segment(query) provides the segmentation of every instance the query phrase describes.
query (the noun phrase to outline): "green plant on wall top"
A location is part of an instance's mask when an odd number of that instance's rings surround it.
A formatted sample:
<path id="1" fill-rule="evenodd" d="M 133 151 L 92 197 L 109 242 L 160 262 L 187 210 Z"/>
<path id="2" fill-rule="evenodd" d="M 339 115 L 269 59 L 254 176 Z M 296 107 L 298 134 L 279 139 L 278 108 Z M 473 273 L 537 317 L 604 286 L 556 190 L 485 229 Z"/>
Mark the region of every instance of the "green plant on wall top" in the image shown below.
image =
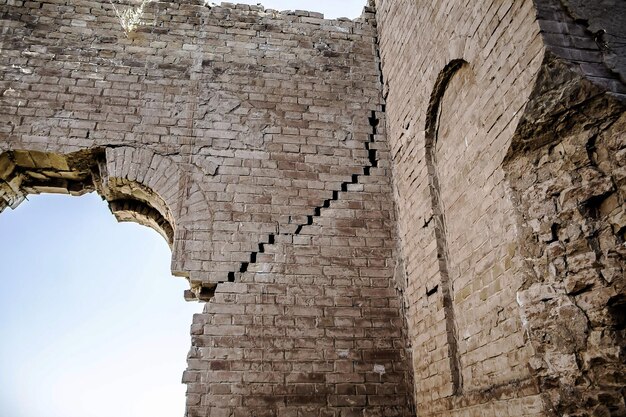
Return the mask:
<path id="1" fill-rule="evenodd" d="M 141 0 L 141 2 L 138 6 L 134 7 L 130 7 L 125 10 L 121 13 L 119 10 L 111 0 L 109 0 L 114 9 L 122 27 L 127 37 L 128 37 L 130 33 L 137 29 L 141 24 L 141 18 L 144 12 L 146 5 L 157 0 Z"/>

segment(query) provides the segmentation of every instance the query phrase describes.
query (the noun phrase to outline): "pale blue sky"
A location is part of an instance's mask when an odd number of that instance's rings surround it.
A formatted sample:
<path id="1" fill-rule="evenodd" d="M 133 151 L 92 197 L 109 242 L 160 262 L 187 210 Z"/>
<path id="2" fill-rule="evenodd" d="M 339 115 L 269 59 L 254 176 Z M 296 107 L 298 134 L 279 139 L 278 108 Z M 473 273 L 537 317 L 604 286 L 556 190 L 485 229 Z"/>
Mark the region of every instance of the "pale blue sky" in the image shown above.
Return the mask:
<path id="1" fill-rule="evenodd" d="M 260 3 L 266 8 L 280 10 L 303 10 L 314 11 L 324 13 L 326 19 L 331 19 L 342 17 L 346 17 L 353 19 L 360 16 L 367 0 L 270 0 L 263 1 L 253 0 L 233 0 L 229 3 L 239 3 L 256 5 Z M 211 0 L 212 3 L 220 4 L 222 0 Z"/>
<path id="2" fill-rule="evenodd" d="M 0 215 L 0 417 L 183 417 L 185 386 L 180 383 L 190 342 L 189 329 L 193 313 L 201 311 L 201 304 L 184 302 L 182 293 L 187 286 L 185 280 L 170 275 L 170 250 L 163 238 L 152 230 L 132 223 L 117 223 L 104 202 L 95 193 L 80 197 L 53 195 L 31 196 L 14 211 L 8 209 Z M 359 17 L 366 0 L 297 0 L 262 1 L 266 8 L 282 10 L 310 10 L 324 13 L 326 18 Z M 257 4 L 257 1 L 240 0 L 239 3 Z"/>
<path id="3" fill-rule="evenodd" d="M 184 279 L 170 276 L 170 250 L 164 239 L 153 230 L 133 223 L 118 223 L 98 195 L 90 194 L 79 198 L 59 195 L 32 196 L 14 211 L 8 210 L 0 215 L 0 369 L 0 417 L 174 417 L 183 415 L 185 386 L 180 383 L 190 342 L 189 329 L 193 313 L 201 311 L 201 304 L 184 302 L 182 295 L 187 285 Z"/>

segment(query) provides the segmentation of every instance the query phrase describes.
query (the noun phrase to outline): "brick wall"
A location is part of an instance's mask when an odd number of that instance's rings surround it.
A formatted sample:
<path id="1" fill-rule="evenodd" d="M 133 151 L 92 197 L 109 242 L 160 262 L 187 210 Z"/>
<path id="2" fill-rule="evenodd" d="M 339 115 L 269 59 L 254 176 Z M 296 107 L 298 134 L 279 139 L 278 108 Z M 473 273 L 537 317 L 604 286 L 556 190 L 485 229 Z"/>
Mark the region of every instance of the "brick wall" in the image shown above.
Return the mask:
<path id="1" fill-rule="evenodd" d="M 614 120 L 624 109 L 618 104 L 624 87 L 618 76 L 620 54 L 616 51 L 622 28 L 610 14 L 611 4 L 591 6 L 576 2 L 543 1 L 474 3 L 445 1 L 431 3 L 379 0 L 377 6 L 389 140 L 391 150 L 400 245 L 404 264 L 409 343 L 412 347 L 416 402 L 423 415 L 519 416 L 524 415 L 621 415 L 624 402 L 615 387 L 622 383 L 610 375 L 621 372 L 621 328 L 614 315 L 622 307 L 623 282 L 586 281 L 579 276 L 601 276 L 602 267 L 621 277 L 620 226 L 622 198 L 619 189 L 619 156 L 598 169 L 593 157 L 586 157 L 584 139 L 602 139 L 602 155 L 619 154 L 624 145 L 622 126 Z M 536 231 L 557 216 L 551 224 L 563 225 L 576 218 L 583 231 L 575 244 L 564 236 L 573 257 L 590 258 L 587 265 L 572 271 L 546 266 L 551 258 Z M 599 198 L 605 208 L 601 215 L 582 211 L 577 217 L 557 205 L 557 213 L 551 212 L 551 193 L 568 193 L 567 184 Z M 572 154 L 569 165 L 553 154 L 552 147 L 561 140 Z M 614 49 L 605 51 L 596 31 L 605 26 Z M 583 290 L 585 302 L 572 299 L 561 282 Z M 558 296 L 537 289 L 547 281 Z M 563 191 L 552 183 L 553 178 L 562 178 Z M 538 193 L 532 181 L 546 185 Z M 606 236 L 598 247 L 593 236 Z M 580 176 L 566 173 L 572 169 L 581 170 Z M 592 310 L 596 320 L 583 318 Z M 606 185 L 590 192 L 599 181 Z"/>
<path id="2" fill-rule="evenodd" d="M 330 21 L 313 12 L 280 13 L 255 6 L 229 5 L 210 7 L 195 2 L 151 3 L 145 7 L 140 27 L 126 35 L 110 2 L 5 0 L 0 2 L 1 35 L 0 128 L 1 207 L 15 206 L 27 193 L 64 192 L 76 194 L 96 190 L 109 200 L 116 217 L 156 227 L 172 245 L 172 271 L 191 280 L 187 298 L 206 301 L 205 311 L 193 319 L 189 368 L 183 377 L 188 386 L 187 416 L 409 416 L 412 403 L 404 321 L 394 278 L 396 254 L 395 224 L 373 10 L 368 9 L 360 20 Z"/>
<path id="3" fill-rule="evenodd" d="M 345 183 L 349 183 L 369 165 L 367 143 L 372 130 L 369 120 L 373 111 L 380 111 L 379 78 L 374 49 L 374 30 L 367 21 L 325 21 L 318 14 L 285 15 L 248 6 L 207 7 L 189 2 L 148 4 L 143 17 L 143 26 L 126 36 L 110 3 L 18 2 L 6 0 L 3 4 L 3 110 L 2 148 L 43 150 L 64 153 L 105 146 L 134 148 L 138 154 L 143 148 L 174 161 L 207 195 L 213 217 L 211 242 L 205 239 L 201 259 L 187 255 L 179 268 L 191 274 L 196 287 L 225 280 L 247 260 L 258 242 L 267 241 L 269 234 L 291 233 Z"/>
<path id="4" fill-rule="evenodd" d="M 107 199 L 116 218 L 156 228 L 171 244 L 173 273 L 189 279 L 188 299 L 205 302 L 204 313 L 193 317 L 191 350 L 183 380 L 188 386 L 187 416 L 413 416 L 417 408 L 423 416 L 616 416 L 624 414 L 624 142 L 623 20 L 609 14 L 614 2 L 591 5 L 578 1 L 487 2 L 379 0 L 357 20 L 329 20 L 310 12 L 281 13 L 258 6 L 235 5 L 209 6 L 193 1 L 147 3 L 136 31 L 124 32 L 111 2 L 0 0 L 0 210 L 18 205 L 28 193 L 59 192 L 74 194 L 96 191 Z"/>
<path id="5" fill-rule="evenodd" d="M 533 6 L 530 2 L 484 2 L 467 5 L 456 2 L 419 3 L 404 1 L 377 1 L 383 71 L 387 94 L 387 120 L 394 170 L 395 193 L 399 216 L 399 234 L 406 271 L 409 338 L 412 349 L 416 400 L 423 415 L 464 415 L 499 416 L 542 415 L 543 406 L 527 365 L 531 352 L 525 341 L 515 296 L 522 279 L 522 265 L 516 245 L 516 218 L 501 165 L 509 147 L 512 135 L 528 97 L 542 58 L 542 44 Z"/>

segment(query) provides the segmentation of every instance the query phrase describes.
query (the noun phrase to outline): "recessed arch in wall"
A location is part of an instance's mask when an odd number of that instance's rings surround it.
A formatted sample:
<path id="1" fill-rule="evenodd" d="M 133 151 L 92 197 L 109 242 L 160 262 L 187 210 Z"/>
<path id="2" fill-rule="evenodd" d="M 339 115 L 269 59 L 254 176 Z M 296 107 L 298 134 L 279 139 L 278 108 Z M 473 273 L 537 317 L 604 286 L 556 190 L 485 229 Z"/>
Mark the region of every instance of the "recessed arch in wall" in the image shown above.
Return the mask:
<path id="1" fill-rule="evenodd" d="M 172 253 L 171 271 L 173 275 L 183 276 L 189 280 L 190 274 L 183 269 L 177 269 L 184 263 L 179 258 L 184 251 L 185 232 L 180 223 L 182 205 L 177 204 L 179 195 L 178 190 L 182 177 L 175 163 L 164 156 L 154 154 L 150 151 L 122 147 L 109 149 L 98 148 L 63 154 L 52 152 L 13 149 L 0 153 L 0 213 L 9 208 L 17 208 L 29 195 L 46 194 L 64 194 L 75 196 L 96 192 L 108 202 L 110 210 L 119 222 L 131 221 L 152 228 L 165 239 Z M 208 208 L 206 215 L 201 215 L 200 230 L 208 230 L 211 218 Z M 186 298 L 195 299 L 199 298 L 188 289 L 185 293 Z M 205 289 L 201 286 L 196 289 L 201 295 Z"/>
<path id="2" fill-rule="evenodd" d="M 167 204 L 159 194 L 135 180 L 127 178 L 109 177 L 103 152 L 99 149 L 87 151 L 81 151 L 65 155 L 45 152 L 16 150 L 0 154 L 0 212 L 8 207 L 15 208 L 30 194 L 57 193 L 77 196 L 96 191 L 108 201 L 112 212 L 119 221 L 133 221 L 152 228 L 165 238 L 171 248 L 174 242 L 174 231 L 176 226 L 173 215 Z"/>
<path id="3" fill-rule="evenodd" d="M 439 74 L 431 95 L 426 117 L 425 132 L 425 158 L 427 167 L 434 225 L 440 281 L 441 294 L 444 313 L 447 346 L 452 388 L 452 393 L 459 396 L 463 391 L 463 379 L 461 357 L 459 350 L 459 338 L 454 301 L 454 293 L 453 282 L 450 272 L 451 267 L 450 262 L 446 216 L 446 211 L 442 199 L 441 185 L 437 154 L 443 100 L 451 81 L 459 72 L 463 68 L 470 66 L 464 59 L 455 59 L 448 63 Z"/>

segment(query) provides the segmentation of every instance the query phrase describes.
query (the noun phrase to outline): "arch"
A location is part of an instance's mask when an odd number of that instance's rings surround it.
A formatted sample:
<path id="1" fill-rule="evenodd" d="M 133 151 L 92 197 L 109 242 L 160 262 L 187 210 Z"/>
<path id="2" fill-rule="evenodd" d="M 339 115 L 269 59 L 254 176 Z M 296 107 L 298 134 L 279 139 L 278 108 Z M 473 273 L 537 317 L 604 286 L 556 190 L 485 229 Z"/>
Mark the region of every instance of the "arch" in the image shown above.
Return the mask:
<path id="1" fill-rule="evenodd" d="M 437 254 L 445 322 L 449 362 L 453 392 L 454 396 L 462 393 L 463 385 L 456 318 L 453 296 L 453 287 L 449 272 L 450 268 L 446 225 L 444 209 L 441 199 L 441 193 L 436 154 L 436 147 L 438 139 L 442 100 L 450 82 L 460 69 L 468 63 L 462 59 L 456 59 L 448 63 L 440 73 L 436 81 L 430 99 L 426 117 L 425 134 L 425 158 L 427 167 L 437 250 Z"/>
<path id="2" fill-rule="evenodd" d="M 0 154 L 0 212 L 9 207 L 16 208 L 29 194 L 56 193 L 79 195 L 95 191 L 106 199 L 112 212 L 119 221 L 133 221 L 154 229 L 165 238 L 172 250 L 172 274 L 189 279 L 191 290 L 185 293 L 186 299 L 199 299 L 198 295 L 210 293 L 207 289 L 200 270 L 200 262 L 210 260 L 210 251 L 193 251 L 190 256 L 187 250 L 187 241 L 194 241 L 194 231 L 208 232 L 211 228 L 211 213 L 206 197 L 201 191 L 187 195 L 198 188 L 189 184 L 188 176 L 171 157 L 160 155 L 146 148 L 122 147 L 109 147 L 84 150 L 66 154 L 27 150 L 10 150 Z M 185 203 L 185 197 L 194 202 L 199 199 L 203 203 L 194 205 L 194 215 L 190 217 Z"/>
<path id="3" fill-rule="evenodd" d="M 151 228 L 155 230 L 162 236 L 163 236 L 171 247 L 173 241 L 174 231 L 171 223 L 166 220 L 159 210 L 140 200 L 128 199 L 117 199 L 109 202 L 109 206 L 112 212 L 118 221 L 123 222 L 132 221 Z"/>
<path id="4" fill-rule="evenodd" d="M 439 118 L 441 111 L 441 103 L 448 85 L 456 73 L 464 66 L 468 64 L 464 59 L 455 59 L 450 61 L 439 74 L 430 97 L 426 118 L 425 130 L 426 134 L 426 148 L 432 147 L 436 144 L 439 124 Z"/>
<path id="5" fill-rule="evenodd" d="M 22 202 L 28 194 L 55 193 L 78 195 L 96 191 L 108 201 L 112 212 L 121 221 L 135 220 L 141 224 L 152 227 L 172 245 L 175 222 L 167 203 L 155 192 L 128 176 L 111 178 L 105 168 L 109 164 L 101 162 L 104 154 L 99 150 L 77 152 L 65 155 L 45 152 L 16 150 L 3 153 L 0 157 L 1 170 L 0 177 L 1 209 L 8 207 L 14 208 Z"/>

